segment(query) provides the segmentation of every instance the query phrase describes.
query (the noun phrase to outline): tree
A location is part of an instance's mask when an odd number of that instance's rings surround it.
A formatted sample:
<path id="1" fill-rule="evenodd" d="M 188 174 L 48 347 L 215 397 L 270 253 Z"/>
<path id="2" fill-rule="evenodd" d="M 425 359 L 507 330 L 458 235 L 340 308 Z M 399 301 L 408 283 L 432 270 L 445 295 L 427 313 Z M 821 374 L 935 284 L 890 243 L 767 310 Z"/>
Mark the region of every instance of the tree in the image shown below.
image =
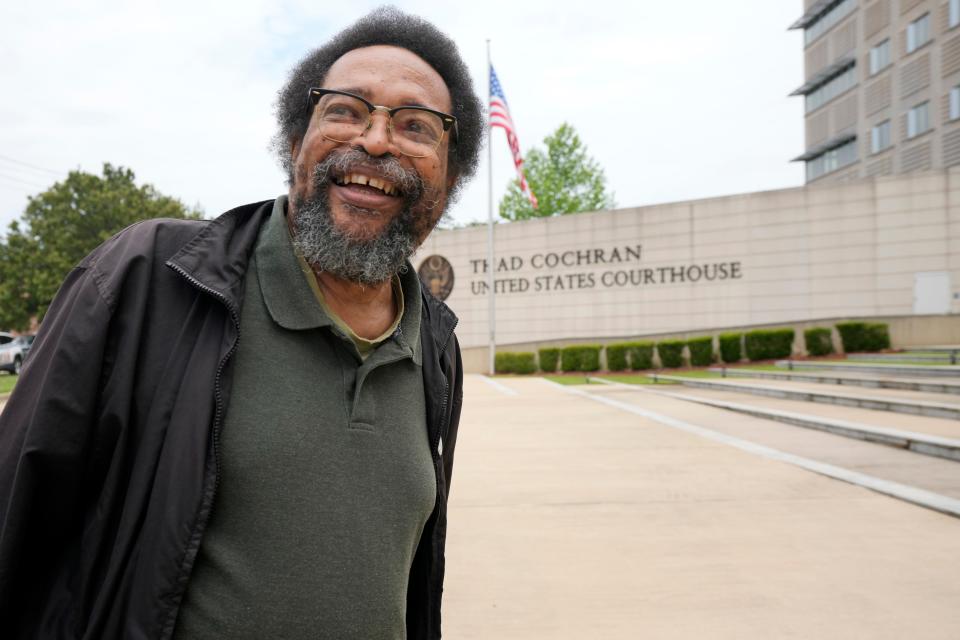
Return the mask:
<path id="1" fill-rule="evenodd" d="M 41 319 L 65 276 L 88 253 L 120 230 L 138 221 L 158 217 L 199 219 L 203 216 L 200 210 L 188 208 L 177 199 L 160 194 L 152 185 L 137 186 L 133 171 L 105 163 L 102 176 L 76 171 L 70 172 L 66 178 L 38 195 L 29 197 L 27 206 L 20 221 L 11 222 L 6 238 L 0 240 L 0 327 L 19 330 L 28 329 L 32 316 Z"/>
<path id="2" fill-rule="evenodd" d="M 528 152 L 523 165 L 528 183 L 538 201 L 538 208 L 534 208 L 520 188 L 519 179 L 512 182 L 500 204 L 500 216 L 510 221 L 613 208 L 615 204 L 613 194 L 606 189 L 606 180 L 603 170 L 595 160 L 587 155 L 587 150 L 571 125 L 563 122 L 555 132 L 544 139 L 545 152 L 535 147 Z"/>

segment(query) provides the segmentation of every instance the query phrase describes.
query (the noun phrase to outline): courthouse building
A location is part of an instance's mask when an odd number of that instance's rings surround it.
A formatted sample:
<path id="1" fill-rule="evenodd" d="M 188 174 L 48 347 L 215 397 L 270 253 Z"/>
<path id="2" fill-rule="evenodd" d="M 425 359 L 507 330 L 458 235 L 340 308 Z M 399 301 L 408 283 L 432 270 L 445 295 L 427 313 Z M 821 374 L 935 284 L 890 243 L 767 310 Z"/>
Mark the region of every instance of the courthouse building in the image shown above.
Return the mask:
<path id="1" fill-rule="evenodd" d="M 825 326 L 842 319 L 867 318 L 889 322 L 894 346 L 960 342 L 960 270 L 960 165 L 960 136 L 960 0 L 804 0 L 804 14 L 790 27 L 804 30 L 805 79 L 794 93 L 805 100 L 806 149 L 796 160 L 806 163 L 807 187 L 549 218 L 496 226 L 495 292 L 497 349 L 516 351 L 570 343 L 713 334 L 723 330 L 771 326 Z M 478 227 L 435 232 L 413 259 L 423 279 L 462 318 L 458 330 L 468 370 L 486 371 L 488 338 L 487 229 Z"/>
<path id="2" fill-rule="evenodd" d="M 495 225 L 496 342 L 499 350 L 531 350 L 540 346 L 649 337 L 709 334 L 728 329 L 785 325 L 801 328 L 851 318 L 878 318 L 890 322 L 894 344 L 960 343 L 960 310 L 960 167 L 942 170 L 634 208 L 578 214 Z M 412 261 L 423 279 L 462 319 L 457 329 L 469 371 L 486 371 L 488 338 L 487 228 L 474 227 L 433 232 Z"/>
<path id="3" fill-rule="evenodd" d="M 794 160 L 805 162 L 807 182 L 837 182 L 859 178 L 941 168 L 960 165 L 960 0 L 804 0 L 804 15 L 790 27 L 804 30 L 805 75 L 803 84 L 793 92 L 805 100 L 805 150 Z"/>

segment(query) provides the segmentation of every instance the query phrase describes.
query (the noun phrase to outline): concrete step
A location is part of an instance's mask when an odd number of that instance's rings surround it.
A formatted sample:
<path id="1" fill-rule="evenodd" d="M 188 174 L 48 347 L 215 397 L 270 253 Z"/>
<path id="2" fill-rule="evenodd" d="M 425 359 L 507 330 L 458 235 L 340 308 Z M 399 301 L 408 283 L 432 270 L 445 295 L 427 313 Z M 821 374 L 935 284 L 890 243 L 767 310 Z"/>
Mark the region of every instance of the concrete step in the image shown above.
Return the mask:
<path id="1" fill-rule="evenodd" d="M 935 379 L 885 377 L 877 375 L 837 372 L 822 373 L 812 372 L 759 370 L 744 368 L 729 368 L 713 367 L 709 371 L 722 374 L 726 378 L 746 378 L 794 381 L 845 386 L 850 386 L 955 395 L 960 395 L 960 378 L 955 381 Z"/>
<path id="2" fill-rule="evenodd" d="M 860 362 L 885 362 L 892 363 L 915 362 L 923 362 L 938 363 L 948 365 L 953 365 L 957 364 L 956 356 L 952 356 L 948 353 L 879 353 L 875 354 L 871 353 L 853 353 L 846 356 L 847 361 Z"/>
<path id="3" fill-rule="evenodd" d="M 844 361 L 833 361 L 829 360 L 815 361 L 782 360 L 775 362 L 777 366 L 791 370 L 826 370 L 915 377 L 945 377 L 960 378 L 960 366 L 940 365 L 918 365 L 871 363 L 863 363 Z"/>
<path id="4" fill-rule="evenodd" d="M 826 403 L 879 411 L 888 411 L 913 415 L 960 420 L 960 404 L 947 402 L 937 402 L 930 400 L 925 396 L 921 399 L 908 399 L 885 392 L 878 394 L 857 394 L 825 389 L 821 391 L 811 388 L 799 388 L 781 385 L 676 376 L 657 374 L 650 374 L 657 379 L 679 383 L 692 388 L 726 390 L 743 393 L 797 401 Z"/>
<path id="5" fill-rule="evenodd" d="M 903 349 L 906 352 L 939 352 L 956 353 L 960 354 L 960 345 L 935 345 L 933 346 L 915 346 L 907 347 Z"/>
<path id="6" fill-rule="evenodd" d="M 874 443 L 881 444 L 953 461 L 960 461 L 960 439 L 940 436 L 915 431 L 879 426 L 865 422 L 812 414 L 798 411 L 767 407 L 750 402 L 749 396 L 738 401 L 705 397 L 701 394 L 669 391 L 660 388 L 652 391 L 677 399 L 736 412 L 756 417 Z M 621 384 L 597 378 L 590 380 L 612 385 Z M 622 385 L 628 388 L 632 385 Z"/>
<path id="7" fill-rule="evenodd" d="M 756 386 L 818 394 L 822 393 L 833 394 L 868 400 L 887 401 L 892 398 L 907 402 L 931 403 L 945 405 L 960 409 L 960 396 L 953 394 L 944 394 L 931 391 L 901 390 L 895 390 L 880 388 L 857 387 L 821 384 L 813 381 L 772 379 L 718 378 L 710 378 L 709 380 L 728 383 L 736 388 L 748 388 Z"/>

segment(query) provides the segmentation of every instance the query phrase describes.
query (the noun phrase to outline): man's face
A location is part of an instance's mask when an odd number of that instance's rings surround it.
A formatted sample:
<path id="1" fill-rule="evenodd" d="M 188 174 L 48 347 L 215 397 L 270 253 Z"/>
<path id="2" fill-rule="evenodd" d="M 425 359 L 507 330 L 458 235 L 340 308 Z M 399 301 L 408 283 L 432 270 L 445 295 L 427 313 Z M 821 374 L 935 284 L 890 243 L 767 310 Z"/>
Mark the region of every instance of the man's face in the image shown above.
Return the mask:
<path id="1" fill-rule="evenodd" d="M 378 237 L 396 220 L 406 218 L 406 225 L 412 225 L 415 245 L 421 243 L 443 213 L 452 179 L 447 164 L 449 140 L 447 135 L 434 153 L 422 158 L 403 156 L 391 140 L 386 114 L 378 110 L 373 116 L 371 128 L 348 142 L 335 142 L 323 137 L 318 131 L 316 110 L 301 143 L 294 145 L 292 151 L 294 178 L 290 191 L 290 204 L 295 209 L 304 202 L 322 202 L 327 208 L 332 226 L 343 235 L 357 241 L 368 241 Z M 322 87 L 341 90 L 362 96 L 374 104 L 387 106 L 418 105 L 449 113 L 452 109 L 449 92 L 441 76 L 421 58 L 406 49 L 389 46 L 372 46 L 351 51 L 341 57 L 330 67 Z M 411 177 L 419 177 L 419 188 L 407 193 L 388 193 L 368 185 L 343 184 L 345 176 L 358 175 L 397 185 L 396 170 L 401 168 Z M 393 176 L 387 165 L 379 163 L 378 158 L 393 164 Z M 315 171 L 318 166 L 327 168 L 322 176 Z"/>

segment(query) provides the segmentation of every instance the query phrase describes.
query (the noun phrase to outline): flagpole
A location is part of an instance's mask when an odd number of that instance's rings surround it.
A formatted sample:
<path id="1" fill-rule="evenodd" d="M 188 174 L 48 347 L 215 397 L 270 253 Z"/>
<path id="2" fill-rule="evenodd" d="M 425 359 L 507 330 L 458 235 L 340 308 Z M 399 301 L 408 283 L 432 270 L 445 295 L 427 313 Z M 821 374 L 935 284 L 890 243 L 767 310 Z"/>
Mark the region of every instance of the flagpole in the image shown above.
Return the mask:
<path id="1" fill-rule="evenodd" d="M 488 290 L 489 358 L 489 375 L 495 375 L 495 356 L 496 350 L 495 325 L 494 269 L 494 235 L 493 212 L 493 183 L 492 160 L 492 128 L 488 122 L 487 130 L 488 166 L 488 227 L 487 276 Z M 486 39 L 487 51 L 488 72 L 487 76 L 488 84 L 488 113 L 492 97 L 490 85 L 492 65 L 490 51 L 490 39 Z"/>

